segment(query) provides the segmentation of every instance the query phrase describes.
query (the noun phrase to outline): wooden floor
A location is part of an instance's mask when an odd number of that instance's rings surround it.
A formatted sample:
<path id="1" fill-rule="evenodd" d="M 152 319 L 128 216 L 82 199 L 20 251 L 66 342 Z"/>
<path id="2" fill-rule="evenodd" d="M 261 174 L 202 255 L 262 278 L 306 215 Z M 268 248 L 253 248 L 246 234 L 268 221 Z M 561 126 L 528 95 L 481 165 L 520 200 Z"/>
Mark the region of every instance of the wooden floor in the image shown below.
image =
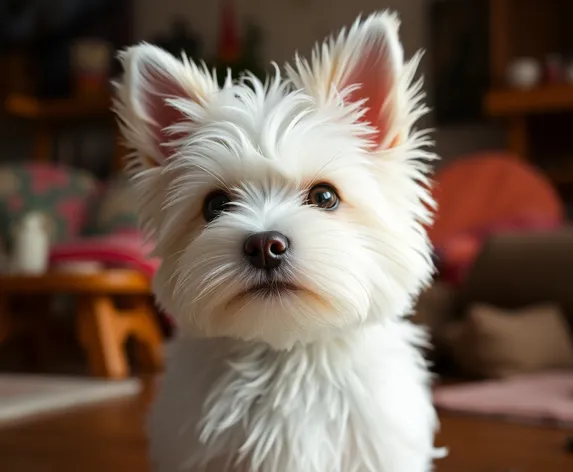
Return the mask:
<path id="1" fill-rule="evenodd" d="M 146 442 L 142 426 L 151 392 L 147 390 L 141 397 L 117 401 L 16 425 L 6 426 L 0 429 L 0 472 L 147 472 L 149 468 L 146 458 Z M 527 427 L 498 422 L 451 416 L 442 416 L 442 430 L 437 439 L 438 446 L 447 445 L 450 449 L 449 457 L 437 462 L 437 472 L 560 472 L 573 471 L 573 454 L 565 452 L 563 446 L 568 432 L 547 428 Z"/>

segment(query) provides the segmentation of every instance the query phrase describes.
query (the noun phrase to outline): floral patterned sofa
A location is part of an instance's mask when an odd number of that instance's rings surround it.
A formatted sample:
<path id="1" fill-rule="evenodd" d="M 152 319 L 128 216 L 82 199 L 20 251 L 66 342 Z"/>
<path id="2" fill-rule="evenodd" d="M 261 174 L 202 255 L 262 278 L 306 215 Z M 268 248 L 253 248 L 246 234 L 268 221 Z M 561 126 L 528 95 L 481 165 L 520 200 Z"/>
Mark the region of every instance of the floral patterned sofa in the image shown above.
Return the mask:
<path id="1" fill-rule="evenodd" d="M 120 272 L 136 275 L 143 285 L 143 292 L 138 288 L 140 296 L 149 297 L 149 301 L 137 316 L 139 320 L 134 320 L 132 333 L 137 336 L 139 332 L 143 343 L 153 342 L 152 351 L 159 350 L 157 337 L 171 334 L 171 324 L 168 318 L 157 312 L 149 296 L 150 288 L 146 280 L 150 280 L 158 265 L 157 260 L 148 257 L 151 248 L 137 229 L 137 218 L 134 212 L 132 188 L 124 177 L 118 176 L 102 183 L 86 171 L 48 164 L 24 163 L 0 166 L 0 248 L 9 252 L 11 247 L 11 227 L 30 211 L 41 212 L 50 220 L 52 243 L 50 253 L 50 264 L 53 269 L 66 263 L 68 272 L 71 268 L 70 263 L 88 263 L 96 277 L 104 278 Z M 112 316 L 118 320 L 115 326 L 107 324 L 114 333 L 107 333 L 116 342 L 122 343 L 126 333 L 126 317 L 131 316 L 106 304 L 113 298 L 111 294 L 105 295 L 103 307 L 113 311 Z M 117 378 L 126 375 L 125 359 L 121 359 L 121 368 L 101 374 Z M 7 271 L 7 259 L 0 259 L 0 274 Z M 66 273 L 67 277 L 86 277 L 85 273 Z M 113 286 L 113 293 L 121 295 L 121 287 Z M 64 272 L 57 271 L 48 275 L 53 279 Z M 102 350 L 103 340 L 96 340 L 97 349 Z M 92 297 L 95 306 L 98 299 L 103 298 L 97 293 Z M 7 293 L 5 286 L 0 288 L 0 295 Z M 10 278 L 5 278 L 3 285 L 10 285 Z M 143 323 L 143 331 L 138 331 Z M 102 312 L 101 316 L 108 316 Z"/>
<path id="2" fill-rule="evenodd" d="M 11 245 L 11 226 L 29 211 L 39 211 L 50 217 L 53 241 L 50 260 L 54 265 L 64 262 L 95 261 L 106 267 L 132 267 L 151 277 L 157 266 L 157 261 L 147 257 L 150 248 L 137 230 L 137 218 L 133 210 L 133 196 L 128 181 L 120 175 L 105 183 L 99 182 L 86 171 L 45 164 L 0 165 L 0 239 L 8 251 Z"/>

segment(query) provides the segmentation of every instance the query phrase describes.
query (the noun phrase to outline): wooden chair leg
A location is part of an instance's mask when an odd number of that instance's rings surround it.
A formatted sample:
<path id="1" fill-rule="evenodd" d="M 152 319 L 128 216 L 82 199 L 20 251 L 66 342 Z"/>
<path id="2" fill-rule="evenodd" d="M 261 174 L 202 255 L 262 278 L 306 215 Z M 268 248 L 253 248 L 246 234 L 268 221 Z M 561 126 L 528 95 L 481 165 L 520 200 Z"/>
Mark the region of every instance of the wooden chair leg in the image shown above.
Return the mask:
<path id="1" fill-rule="evenodd" d="M 80 302 L 78 317 L 78 336 L 87 353 L 90 370 L 93 375 L 109 378 L 124 378 L 130 375 L 124 347 L 125 336 L 118 323 L 119 315 L 114 306 L 112 299 L 106 296 L 90 296 L 83 298 Z"/>
<path id="2" fill-rule="evenodd" d="M 136 340 L 136 355 L 140 368 L 148 372 L 157 372 L 163 370 L 163 341 L 156 317 L 149 300 L 145 298 L 142 298 L 137 300 L 133 311 L 130 312 L 129 319 L 129 330 Z"/>

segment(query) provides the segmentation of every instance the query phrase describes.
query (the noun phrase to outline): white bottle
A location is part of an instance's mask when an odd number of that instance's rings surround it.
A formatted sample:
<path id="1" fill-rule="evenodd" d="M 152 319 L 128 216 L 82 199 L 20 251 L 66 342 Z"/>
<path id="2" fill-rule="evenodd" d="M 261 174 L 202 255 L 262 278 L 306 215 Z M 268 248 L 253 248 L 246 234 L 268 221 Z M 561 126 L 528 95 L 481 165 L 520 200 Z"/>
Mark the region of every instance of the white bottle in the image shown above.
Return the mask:
<path id="1" fill-rule="evenodd" d="M 13 273 L 32 275 L 38 275 L 44 273 L 48 267 L 48 263 L 50 244 L 49 220 L 45 215 L 39 212 L 30 212 L 25 215 L 14 228 L 13 235 L 13 246 L 11 268 Z"/>
<path id="2" fill-rule="evenodd" d="M 530 89 L 538 85 L 542 77 L 542 68 L 540 62 L 532 58 L 524 57 L 515 60 L 508 65 L 507 72 L 507 81 L 510 86 L 520 89 Z"/>

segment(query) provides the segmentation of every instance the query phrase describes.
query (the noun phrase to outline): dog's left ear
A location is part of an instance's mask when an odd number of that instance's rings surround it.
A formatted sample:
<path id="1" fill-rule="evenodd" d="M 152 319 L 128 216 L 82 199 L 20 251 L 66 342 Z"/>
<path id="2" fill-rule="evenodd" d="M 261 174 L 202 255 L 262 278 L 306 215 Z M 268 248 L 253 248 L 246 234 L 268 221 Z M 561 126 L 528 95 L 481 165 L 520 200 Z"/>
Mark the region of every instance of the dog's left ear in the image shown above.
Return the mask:
<path id="1" fill-rule="evenodd" d="M 117 93 L 114 108 L 119 118 L 123 134 L 128 146 L 136 152 L 135 161 L 136 172 L 151 167 L 160 166 L 171 157 L 172 151 L 171 143 L 179 137 L 173 127 L 185 123 L 191 125 L 211 95 L 219 90 L 215 77 L 207 71 L 205 67 L 199 67 L 185 58 L 179 60 L 167 52 L 157 47 L 144 43 L 124 50 L 119 56 L 125 72 L 122 80 L 116 84 Z"/>
<path id="2" fill-rule="evenodd" d="M 295 86 L 304 90 L 314 98 L 319 106 L 342 100 L 347 105 L 354 105 L 359 111 L 361 121 L 369 123 L 375 132 L 372 138 L 378 148 L 388 148 L 400 142 L 406 135 L 404 113 L 408 106 L 408 98 L 407 87 L 403 87 L 404 67 L 403 49 L 399 40 L 398 31 L 400 23 L 396 15 L 388 12 L 374 14 L 364 20 L 357 20 L 350 30 L 344 30 L 336 37 L 329 38 L 314 50 L 310 61 L 296 57 L 295 67 L 286 66 L 288 73 Z"/>

